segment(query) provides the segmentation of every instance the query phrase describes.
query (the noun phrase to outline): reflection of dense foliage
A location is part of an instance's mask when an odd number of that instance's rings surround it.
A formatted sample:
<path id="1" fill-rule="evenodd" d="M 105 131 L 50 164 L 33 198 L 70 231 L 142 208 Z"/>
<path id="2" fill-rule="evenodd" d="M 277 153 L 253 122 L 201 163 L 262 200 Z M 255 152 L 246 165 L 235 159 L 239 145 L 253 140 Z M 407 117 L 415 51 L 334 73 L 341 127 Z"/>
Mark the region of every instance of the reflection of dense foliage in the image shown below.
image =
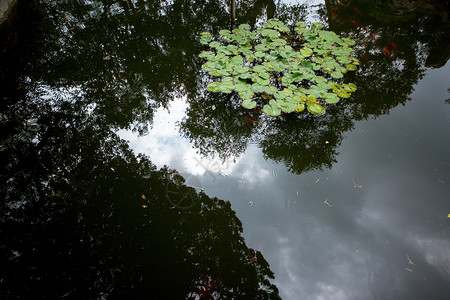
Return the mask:
<path id="1" fill-rule="evenodd" d="M 242 0 L 237 2 L 239 7 L 237 15 L 238 23 L 247 23 L 253 27 L 260 16 L 261 17 L 265 15 L 268 19 L 272 18 L 275 12 L 276 8 L 275 1 L 273 0 Z"/>
<path id="2" fill-rule="evenodd" d="M 359 47 L 358 54 L 362 64 L 354 78 L 348 79 L 353 81 L 360 87 L 365 89 L 360 89 L 348 106 L 351 106 L 355 119 L 367 118 L 371 115 L 379 115 L 388 113 L 390 109 L 400 104 L 405 104 L 409 95 L 413 90 L 413 86 L 424 74 L 424 66 L 430 66 L 432 48 L 436 47 L 431 41 L 438 36 L 446 36 L 438 47 L 444 51 L 449 45 L 448 29 L 444 34 L 443 28 L 449 26 L 449 22 L 439 21 L 440 3 L 428 7 L 435 7 L 426 13 L 421 10 L 420 3 L 410 3 L 410 8 L 406 11 L 401 9 L 401 1 L 397 1 L 395 5 L 389 5 L 372 1 L 345 1 L 338 4 L 328 0 L 327 5 L 330 25 L 333 30 L 344 33 L 358 41 Z M 370 95 L 376 95 L 375 99 Z M 366 101 L 371 97 L 372 101 Z"/>
<path id="3" fill-rule="evenodd" d="M 194 58 L 201 49 L 196 40 L 197 33 L 227 22 L 229 18 L 222 3 L 218 1 L 175 1 L 171 3 L 164 1 L 79 1 L 75 4 L 51 1 L 40 1 L 36 13 L 44 19 L 33 27 L 34 34 L 45 37 L 37 42 L 33 50 L 35 54 L 29 66 L 34 70 L 26 75 L 34 82 L 44 82 L 51 86 L 70 89 L 72 95 L 78 96 L 80 101 L 91 104 L 97 115 L 101 115 L 108 124 L 123 128 L 132 127 L 145 133 L 145 124 L 152 119 L 153 108 L 157 105 L 164 105 L 175 96 L 186 90 L 196 89 L 198 77 L 196 77 L 199 59 Z"/>
<path id="4" fill-rule="evenodd" d="M 54 298 L 66 295 L 78 299 L 118 298 L 129 297 L 135 299 L 179 299 L 201 295 L 218 299 L 232 298 L 253 299 L 277 298 L 277 289 L 268 281 L 273 275 L 261 254 L 247 248 L 241 236 L 242 226 L 228 202 L 210 198 L 184 185 L 181 177 L 174 172 L 165 169 L 157 171 L 145 157 L 135 157 L 126 144 L 111 132 L 98 124 L 95 117 L 81 113 L 77 107 L 63 101 L 51 105 L 35 98 L 11 106 L 2 116 L 8 116 L 8 122 L 2 124 L 2 132 L 12 133 L 2 137 L 1 167 L 3 171 L 1 178 L 1 251 L 2 262 L 0 295 L 2 299 L 29 298 Z M 181 199 L 187 195 L 191 208 L 183 210 Z M 22 114 L 11 117 L 19 107 Z M 30 115 L 38 115 L 37 119 L 30 119 Z"/>
<path id="5" fill-rule="evenodd" d="M 205 93 L 206 78 L 199 75 L 201 45 L 195 40 L 198 33 L 204 31 L 215 33 L 230 21 L 223 1 L 42 1 L 34 6 L 13 48 L 7 47 L 0 53 L 1 97 L 1 210 L 0 225 L 1 243 L 0 298 L 31 297 L 122 298 L 129 294 L 133 298 L 155 297 L 177 299 L 202 294 L 218 298 L 277 298 L 276 288 L 267 281 L 273 275 L 262 256 L 246 247 L 240 235 L 242 227 L 228 203 L 199 194 L 185 186 L 176 172 L 164 169 L 157 172 L 146 158 L 134 156 L 127 147 L 111 130 L 131 127 L 145 132 L 145 126 L 152 118 L 153 106 L 164 105 L 175 96 L 186 92 L 190 105 L 180 130 L 204 154 L 218 153 L 220 157 L 236 156 L 243 152 L 249 141 L 259 143 L 267 158 L 286 163 L 291 172 L 298 173 L 332 165 L 344 133 L 353 127 L 354 121 L 388 113 L 390 109 L 406 102 L 414 84 L 422 77 L 424 65 L 440 66 L 445 62 L 448 37 L 445 33 L 448 23 L 438 12 L 444 10 L 437 4 L 431 9 L 403 10 L 403 17 L 395 17 L 398 10 L 386 10 L 370 1 L 346 2 L 345 7 L 334 1 L 327 1 L 327 15 L 323 6 L 318 7 L 320 17 L 328 17 L 330 28 L 358 41 L 361 69 L 348 80 L 356 83 L 359 89 L 352 98 L 328 109 L 326 116 L 318 117 L 289 115 L 274 119 L 264 117 L 257 111 L 245 111 L 233 96 Z M 277 17 L 290 24 L 304 18 L 306 6 L 280 6 L 274 11 L 273 1 L 238 1 L 238 18 L 254 25 L 256 15 Z M 179 199 L 194 204 L 190 209 L 178 209 Z"/>
<path id="6" fill-rule="evenodd" d="M 241 107 L 241 100 L 235 95 L 213 93 L 213 94 L 207 93 L 203 96 L 198 96 L 196 101 L 191 101 L 187 116 L 180 125 L 180 130 L 186 137 L 192 141 L 194 145 L 202 155 L 213 155 L 217 154 L 222 158 L 237 156 L 244 151 L 253 131 L 252 123 L 256 123 L 256 116 L 260 114 L 246 110 Z"/>
<path id="7" fill-rule="evenodd" d="M 391 50 L 403 52 L 401 51 L 414 45 L 409 42 L 415 41 L 421 44 L 423 48 L 419 50 L 426 59 L 425 65 L 428 67 L 442 67 L 450 57 L 450 21 L 449 17 L 450 9 L 450 4 L 446 1 L 421 1 L 415 0 L 411 1 L 401 0 L 389 2 L 391 1 L 348 0 L 350 1 L 342 1 L 344 5 L 335 3 L 338 1 L 327 1 L 329 11 L 334 13 L 333 20 L 341 26 L 354 27 L 365 30 L 365 25 L 370 24 L 368 30 L 379 36 L 380 40 L 376 43 Z M 399 49 L 393 48 L 389 42 L 394 42 L 399 45 Z M 408 36 L 409 33 L 411 40 L 407 40 Z"/>
<path id="8" fill-rule="evenodd" d="M 263 119 L 257 116 L 252 117 L 259 122 L 257 128 L 252 128 L 254 134 L 249 139 L 260 144 L 265 155 L 273 160 L 285 162 L 291 171 L 298 173 L 313 169 L 331 166 L 335 159 L 336 153 L 344 132 L 352 128 L 354 121 L 385 114 L 400 104 L 404 105 L 418 80 L 423 76 L 425 63 L 430 61 L 429 53 L 433 52 L 429 43 L 434 35 L 445 36 L 443 29 L 449 24 L 441 20 L 436 24 L 438 32 L 433 31 L 432 21 L 440 18 L 438 11 L 441 4 L 437 4 L 435 9 L 429 9 L 428 14 L 423 16 L 413 11 L 406 19 L 396 16 L 396 11 L 390 10 L 385 11 L 385 7 L 371 5 L 369 9 L 351 4 L 339 4 L 335 1 L 327 1 L 326 6 L 320 5 L 315 8 L 319 18 L 328 18 L 330 28 L 340 34 L 348 36 L 357 41 L 357 53 L 361 62 L 361 66 L 356 74 L 348 74 L 346 79 L 356 84 L 358 89 L 353 96 L 334 107 L 328 107 L 327 115 L 318 118 L 287 116 L 275 119 Z M 197 130 L 207 114 L 209 123 L 213 123 L 209 110 L 200 111 L 199 107 L 212 107 L 216 100 L 212 94 L 206 98 L 189 100 L 197 109 L 189 111 L 189 122 L 182 128 L 185 133 L 196 126 L 197 139 L 192 134 L 190 138 L 200 142 L 196 145 L 202 149 L 217 149 L 224 148 L 211 146 L 212 142 L 202 143 L 205 139 L 202 133 Z M 303 19 L 311 8 L 306 5 L 280 5 L 274 15 L 289 25 Z M 217 136 L 217 145 L 224 145 L 237 130 L 232 129 Z M 370 16 L 377 15 L 377 9 L 380 13 L 391 14 L 390 18 L 375 19 Z M 227 115 L 227 118 L 241 119 L 242 116 Z M 446 42 L 441 43 L 442 49 L 446 49 L 449 37 Z M 232 154 L 228 149 L 232 147 L 231 142 L 224 154 Z M 403 22 L 414 22 L 409 26 L 404 26 Z M 202 103 L 197 106 L 197 100 Z M 234 123 L 228 119 L 227 123 Z"/>
<path id="9" fill-rule="evenodd" d="M 298 174 L 315 169 L 330 168 L 334 162 L 336 162 L 335 158 L 338 154 L 336 150 L 343 138 L 342 133 L 352 128 L 353 124 L 350 120 L 345 118 L 345 115 L 339 113 L 340 108 L 335 107 L 328 108 L 327 116 L 317 117 L 306 117 L 298 118 L 295 116 L 288 116 L 284 118 L 269 120 L 263 127 L 265 132 L 264 137 L 260 142 L 263 152 L 266 157 L 276 161 L 284 161 L 290 171 Z"/>
<path id="10" fill-rule="evenodd" d="M 195 93 L 199 84 L 196 33 L 229 20 L 222 2 L 186 1 L 82 1 L 72 2 L 36 1 L 29 25 L 21 34 L 15 47 L 13 42 L 1 55 L 0 75 L 8 80 L 8 85 L 1 85 L 1 150 L 0 235 L 1 271 L 0 298 L 5 299 L 27 298 L 120 299 L 125 297 L 135 299 L 230 298 L 257 299 L 278 298 L 277 288 L 268 281 L 273 275 L 261 254 L 248 248 L 241 237 L 242 225 L 226 201 L 210 198 L 184 185 L 182 177 L 175 172 L 164 169 L 157 171 L 145 157 L 135 157 L 126 144 L 113 133 L 114 129 L 130 127 L 145 131 L 146 123 L 152 119 L 152 108 L 156 105 L 164 105 L 175 96 L 183 92 Z"/>

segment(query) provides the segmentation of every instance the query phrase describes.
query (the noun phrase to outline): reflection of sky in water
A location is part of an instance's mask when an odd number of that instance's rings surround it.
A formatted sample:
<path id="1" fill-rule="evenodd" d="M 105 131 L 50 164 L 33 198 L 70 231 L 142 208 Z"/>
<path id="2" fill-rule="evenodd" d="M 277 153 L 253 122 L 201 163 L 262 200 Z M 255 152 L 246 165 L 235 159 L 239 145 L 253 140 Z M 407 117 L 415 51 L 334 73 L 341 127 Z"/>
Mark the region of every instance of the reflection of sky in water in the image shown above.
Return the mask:
<path id="1" fill-rule="evenodd" d="M 198 188 L 203 188 L 208 195 L 231 201 L 233 208 L 244 225 L 244 235 L 248 246 L 261 251 L 275 273 L 275 281 L 283 299 L 397 299 L 397 295 L 408 296 L 408 299 L 422 299 L 447 285 L 450 280 L 450 242 L 448 237 L 449 225 L 447 215 L 450 211 L 448 199 L 450 178 L 449 161 L 435 145 L 450 150 L 450 105 L 445 104 L 450 65 L 438 70 L 430 70 L 412 95 L 412 101 L 391 110 L 390 114 L 371 120 L 356 123 L 354 131 L 346 133 L 346 137 L 338 150 L 340 154 L 332 169 L 296 175 L 289 173 L 283 165 L 264 160 L 260 149 L 255 145 L 249 145 L 245 153 L 237 159 L 223 162 L 213 158 L 202 158 L 187 140 L 180 137 L 177 124 L 183 117 L 187 105 L 185 99 L 178 99 L 171 103 L 170 114 L 160 108 L 155 115 L 153 128 L 146 137 L 122 130 L 119 136 L 128 140 L 135 151 L 149 155 L 152 161 L 160 167 L 166 165 L 176 169 L 187 178 L 187 183 Z M 443 298 L 443 294 L 436 294 L 436 299 Z"/>
<path id="2" fill-rule="evenodd" d="M 319 22 L 320 18 L 317 13 L 319 6 L 324 5 L 325 5 L 325 1 L 323 0 L 282 0 L 279 2 L 289 6 L 294 5 L 306 5 L 307 7 L 308 13 L 304 21 L 310 23 L 315 22 Z M 277 3 L 277 1 L 274 2 Z"/>
<path id="3" fill-rule="evenodd" d="M 235 181 L 242 184 L 260 184 L 266 180 L 270 175 L 270 170 L 263 167 L 259 161 L 261 155 L 259 149 L 254 145 L 249 145 L 245 154 L 238 158 L 231 158 L 224 160 L 214 157 L 205 157 L 198 154 L 189 141 L 180 136 L 178 128 L 178 124 L 185 116 L 185 111 L 188 105 L 185 98 L 178 98 L 170 103 L 169 110 L 160 107 L 156 112 L 154 118 L 153 127 L 146 136 L 140 136 L 135 132 L 123 130 L 119 131 L 120 137 L 129 141 L 132 149 L 137 153 L 142 153 L 149 156 L 152 161 L 156 166 L 161 167 L 165 165 L 178 170 L 187 180 L 187 184 L 197 187 L 205 187 L 199 185 L 199 180 L 214 182 L 220 177 L 224 177 L 235 178 Z"/>

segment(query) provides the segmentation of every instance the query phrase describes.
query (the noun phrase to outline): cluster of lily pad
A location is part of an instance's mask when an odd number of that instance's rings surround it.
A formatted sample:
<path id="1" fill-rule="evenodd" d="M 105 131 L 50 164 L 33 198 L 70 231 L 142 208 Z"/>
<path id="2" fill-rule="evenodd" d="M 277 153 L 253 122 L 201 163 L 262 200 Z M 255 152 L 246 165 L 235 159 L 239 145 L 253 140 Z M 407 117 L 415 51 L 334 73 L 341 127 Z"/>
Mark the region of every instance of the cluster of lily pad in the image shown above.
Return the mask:
<path id="1" fill-rule="evenodd" d="M 340 83 L 342 76 L 348 71 L 357 70 L 358 60 L 350 55 L 354 52 L 351 47 L 355 42 L 348 38 L 342 38 L 333 32 L 322 30 L 323 24 L 315 23 L 308 27 L 304 22 L 297 22 L 294 35 L 284 23 L 277 19 L 271 19 L 259 29 L 252 31 L 248 24 L 243 24 L 232 31 L 223 29 L 219 32 L 221 36 L 220 41 L 214 41 L 210 32 L 201 33 L 200 42 L 210 47 L 210 51 L 202 51 L 199 56 L 207 60 L 201 68 L 219 79 L 206 85 L 209 91 L 216 92 L 222 92 L 226 93 L 237 92 L 242 100 L 242 106 L 248 109 L 256 108 L 258 102 L 264 103 L 263 110 L 267 115 L 276 116 L 283 112 L 289 113 L 306 109 L 313 114 L 323 114 L 325 110 L 323 105 L 336 103 L 342 98 L 347 98 L 357 89 L 353 83 L 348 84 Z"/>

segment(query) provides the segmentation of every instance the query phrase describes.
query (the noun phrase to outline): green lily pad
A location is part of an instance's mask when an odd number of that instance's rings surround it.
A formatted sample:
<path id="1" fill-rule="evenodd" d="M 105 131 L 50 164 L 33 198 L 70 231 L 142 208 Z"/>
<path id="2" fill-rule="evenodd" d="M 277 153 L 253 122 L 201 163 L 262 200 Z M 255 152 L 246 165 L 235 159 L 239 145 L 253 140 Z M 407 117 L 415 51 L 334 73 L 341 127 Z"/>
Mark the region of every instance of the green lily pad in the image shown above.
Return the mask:
<path id="1" fill-rule="evenodd" d="M 277 116 L 281 114 L 281 108 L 275 108 L 270 105 L 267 105 L 267 104 L 263 106 L 263 112 L 268 115 L 271 116 Z"/>
<path id="2" fill-rule="evenodd" d="M 233 45 L 229 45 L 225 48 L 229 51 L 231 52 L 229 53 L 235 54 L 239 53 L 239 48 L 237 46 Z"/>
<path id="3" fill-rule="evenodd" d="M 213 41 L 209 43 L 209 46 L 213 48 L 216 48 L 221 46 L 221 45 L 220 43 L 216 41 Z"/>
<path id="4" fill-rule="evenodd" d="M 342 38 L 342 39 L 346 45 L 347 45 L 351 46 L 355 44 L 355 41 L 349 38 Z"/>
<path id="5" fill-rule="evenodd" d="M 342 64 L 347 64 L 351 63 L 351 61 L 349 57 L 343 56 L 339 56 L 338 58 L 337 56 L 337 61 Z"/>
<path id="6" fill-rule="evenodd" d="M 219 86 L 222 84 L 219 82 L 212 82 L 207 85 L 207 89 L 212 92 L 218 92 L 220 91 Z"/>
<path id="7" fill-rule="evenodd" d="M 280 92 L 276 92 L 274 95 L 274 96 L 276 99 L 280 99 L 281 100 L 286 98 L 288 96 L 284 93 Z"/>
<path id="8" fill-rule="evenodd" d="M 242 73 L 237 75 L 238 79 L 243 80 L 245 82 L 253 77 L 252 76 L 250 73 Z"/>
<path id="9" fill-rule="evenodd" d="M 260 78 L 265 79 L 269 79 L 270 77 L 269 73 L 265 72 L 259 72 L 258 74 Z"/>
<path id="10" fill-rule="evenodd" d="M 289 113 L 294 112 L 297 106 L 297 105 L 293 103 L 286 102 L 281 105 L 281 107 L 282 111 L 286 113 Z"/>
<path id="11" fill-rule="evenodd" d="M 271 38 L 275 38 L 278 37 L 279 33 L 278 31 L 270 29 L 264 29 L 260 31 L 261 35 L 267 37 Z"/>
<path id="12" fill-rule="evenodd" d="M 241 24 L 239 27 L 239 29 L 245 31 L 249 31 L 251 28 L 249 24 Z"/>
<path id="13" fill-rule="evenodd" d="M 353 83 L 348 83 L 347 85 L 349 89 L 349 91 L 353 92 L 357 90 L 357 86 Z"/>
<path id="14" fill-rule="evenodd" d="M 331 75 L 332 77 L 338 79 L 343 77 L 343 74 L 340 72 L 332 72 Z"/>
<path id="15" fill-rule="evenodd" d="M 299 22 L 295 24 L 295 26 L 301 28 L 305 28 L 307 26 L 306 22 Z"/>
<path id="16" fill-rule="evenodd" d="M 307 107 L 308 111 L 315 115 L 319 115 L 324 113 L 325 109 L 320 104 L 314 103 L 315 104 L 311 104 L 307 105 Z"/>
<path id="17" fill-rule="evenodd" d="M 232 91 L 231 89 L 225 86 L 221 85 L 219 87 L 219 91 L 225 93 L 231 93 Z"/>
<path id="18" fill-rule="evenodd" d="M 256 80 L 258 84 L 263 85 L 269 85 L 270 83 L 270 79 L 264 79 L 260 77 L 258 78 L 256 79 L 258 80 Z"/>
<path id="19" fill-rule="evenodd" d="M 276 87 L 272 86 L 264 86 L 264 92 L 269 95 L 271 95 L 275 94 L 278 90 Z"/>
<path id="20" fill-rule="evenodd" d="M 220 34 L 224 36 L 229 36 L 231 35 L 231 31 L 229 30 L 223 29 L 225 30 L 220 30 L 219 33 Z"/>
<path id="21" fill-rule="evenodd" d="M 266 72 L 266 69 L 264 65 L 257 65 L 253 67 L 253 71 L 258 73 L 262 73 Z"/>
<path id="22" fill-rule="evenodd" d="M 243 67 L 239 65 L 237 65 L 232 68 L 238 73 L 244 73 L 249 71 L 249 67 Z"/>
<path id="23" fill-rule="evenodd" d="M 266 54 L 263 52 L 258 52 L 260 51 L 254 53 L 254 55 L 255 57 L 260 58 L 265 56 Z"/>
<path id="24" fill-rule="evenodd" d="M 268 49 L 265 44 L 259 44 L 255 46 L 255 51 L 261 51 L 261 52 L 266 50 Z"/>
<path id="25" fill-rule="evenodd" d="M 213 59 L 215 57 L 215 53 L 211 51 L 202 51 L 199 55 L 199 57 L 205 58 L 209 60 Z"/>
<path id="26" fill-rule="evenodd" d="M 355 71 L 357 68 L 357 66 L 353 64 L 348 64 L 345 66 L 348 71 Z"/>
<path id="27" fill-rule="evenodd" d="M 243 57 L 239 55 L 235 55 L 237 56 L 233 56 L 231 60 L 231 63 L 235 64 L 239 64 L 242 65 L 243 63 Z"/>
<path id="28" fill-rule="evenodd" d="M 253 98 L 254 96 L 254 92 L 252 90 L 248 89 L 247 90 L 239 92 L 239 96 L 244 100 L 249 100 Z"/>
<path id="29" fill-rule="evenodd" d="M 252 108 L 256 107 L 257 103 L 254 101 L 250 100 L 246 99 L 248 100 L 244 100 L 241 105 L 245 108 L 250 109 L 254 109 Z"/>
<path id="30" fill-rule="evenodd" d="M 298 112 L 300 112 L 304 110 L 305 106 L 305 105 L 301 103 L 302 104 L 297 104 L 295 111 Z"/>
<path id="31" fill-rule="evenodd" d="M 247 90 L 251 88 L 251 86 L 250 85 L 242 84 L 236 84 L 234 87 L 234 89 L 238 92 L 242 92 Z"/>
<path id="32" fill-rule="evenodd" d="M 304 68 L 308 69 L 312 69 L 313 67 L 312 63 L 309 61 L 302 61 L 301 66 Z"/>
<path id="33" fill-rule="evenodd" d="M 314 51 L 310 48 L 305 48 L 307 47 L 303 48 L 300 50 L 300 54 L 304 56 L 311 56 L 313 52 Z"/>
<path id="34" fill-rule="evenodd" d="M 336 94 L 332 93 L 327 93 L 327 95 L 325 97 L 325 102 L 331 104 L 339 102 L 340 99 L 339 98 Z"/>
<path id="35" fill-rule="evenodd" d="M 258 83 L 254 83 L 251 87 L 252 90 L 257 93 L 261 93 L 265 91 L 265 86 L 257 84 Z"/>

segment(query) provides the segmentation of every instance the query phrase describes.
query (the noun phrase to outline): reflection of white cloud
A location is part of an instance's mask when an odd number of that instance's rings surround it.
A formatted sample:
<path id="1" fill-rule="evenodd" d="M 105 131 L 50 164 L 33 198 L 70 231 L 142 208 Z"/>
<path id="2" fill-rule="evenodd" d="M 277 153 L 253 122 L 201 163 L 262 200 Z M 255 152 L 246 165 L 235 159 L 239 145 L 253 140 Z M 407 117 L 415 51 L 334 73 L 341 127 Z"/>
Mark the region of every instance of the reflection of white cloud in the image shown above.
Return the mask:
<path id="1" fill-rule="evenodd" d="M 308 14 L 306 16 L 304 21 L 310 23 L 316 22 L 320 22 L 320 17 L 317 10 L 321 5 L 325 6 L 325 1 L 323 0 L 283 0 L 280 2 L 289 6 L 296 5 L 306 5 L 308 10 Z"/>
<path id="2" fill-rule="evenodd" d="M 260 155 L 261 149 L 252 144 L 247 147 L 245 154 L 241 157 L 239 168 L 234 169 L 230 175 L 236 177 L 240 178 L 249 184 L 253 184 L 259 182 L 266 182 L 271 173 L 269 169 L 267 169 L 267 165 L 263 159 L 262 161 Z"/>
<path id="3" fill-rule="evenodd" d="M 152 128 L 146 136 L 139 136 L 138 134 L 128 130 L 122 130 L 118 132 L 119 136 L 124 139 L 129 141 L 132 149 L 137 153 L 142 153 L 150 156 L 153 163 L 160 167 L 164 165 L 169 165 L 172 161 L 181 159 L 183 155 L 189 155 L 190 146 L 188 142 L 179 138 L 178 131 L 175 125 L 184 115 L 187 105 L 184 99 L 176 99 L 169 108 L 170 112 L 162 108 L 158 109 L 155 113 Z"/>
<path id="4" fill-rule="evenodd" d="M 425 259 L 429 264 L 433 266 L 448 280 L 450 280 L 450 241 L 446 240 L 441 240 L 437 239 L 420 237 L 415 235 L 408 238 L 410 241 L 416 248 L 415 250 L 423 254 Z"/>
<path id="5" fill-rule="evenodd" d="M 178 169 L 184 173 L 188 173 L 192 175 L 202 175 L 209 171 L 218 172 L 219 170 L 223 172 L 229 171 L 230 163 L 227 164 L 228 168 L 224 170 L 223 166 L 219 166 L 217 162 L 207 158 L 202 158 L 196 151 L 188 141 L 180 136 L 177 123 L 181 121 L 185 115 L 185 111 L 188 106 L 185 96 L 172 101 L 168 109 L 160 108 L 156 111 L 153 120 L 152 128 L 147 135 L 142 136 L 127 130 L 122 130 L 118 132 L 119 135 L 130 142 L 130 147 L 137 153 L 142 153 L 148 156 L 156 166 L 160 167 L 167 165 L 172 168 Z"/>
<path id="6" fill-rule="evenodd" d="M 168 109 L 160 108 L 154 113 L 153 124 L 147 135 L 143 136 L 129 130 L 120 130 L 118 133 L 120 137 L 130 142 L 130 147 L 137 153 L 141 153 L 149 156 L 152 162 L 158 167 L 162 167 L 165 165 L 178 170 L 186 177 L 194 176 L 209 177 L 216 175 L 235 177 L 243 181 L 247 184 L 252 184 L 265 180 L 270 174 L 270 170 L 264 168 L 261 163 L 260 149 L 253 145 L 249 146 L 245 154 L 240 158 L 231 158 L 224 160 L 218 158 L 201 156 L 187 139 L 181 137 L 179 133 L 178 122 L 181 122 L 185 115 L 188 104 L 185 97 L 173 100 Z"/>
<path id="7" fill-rule="evenodd" d="M 317 283 L 318 295 L 314 296 L 314 299 L 320 300 L 324 300 L 333 299 L 333 300 L 348 299 L 348 298 L 343 290 L 337 287 L 332 285 L 328 285 L 322 282 Z"/>

